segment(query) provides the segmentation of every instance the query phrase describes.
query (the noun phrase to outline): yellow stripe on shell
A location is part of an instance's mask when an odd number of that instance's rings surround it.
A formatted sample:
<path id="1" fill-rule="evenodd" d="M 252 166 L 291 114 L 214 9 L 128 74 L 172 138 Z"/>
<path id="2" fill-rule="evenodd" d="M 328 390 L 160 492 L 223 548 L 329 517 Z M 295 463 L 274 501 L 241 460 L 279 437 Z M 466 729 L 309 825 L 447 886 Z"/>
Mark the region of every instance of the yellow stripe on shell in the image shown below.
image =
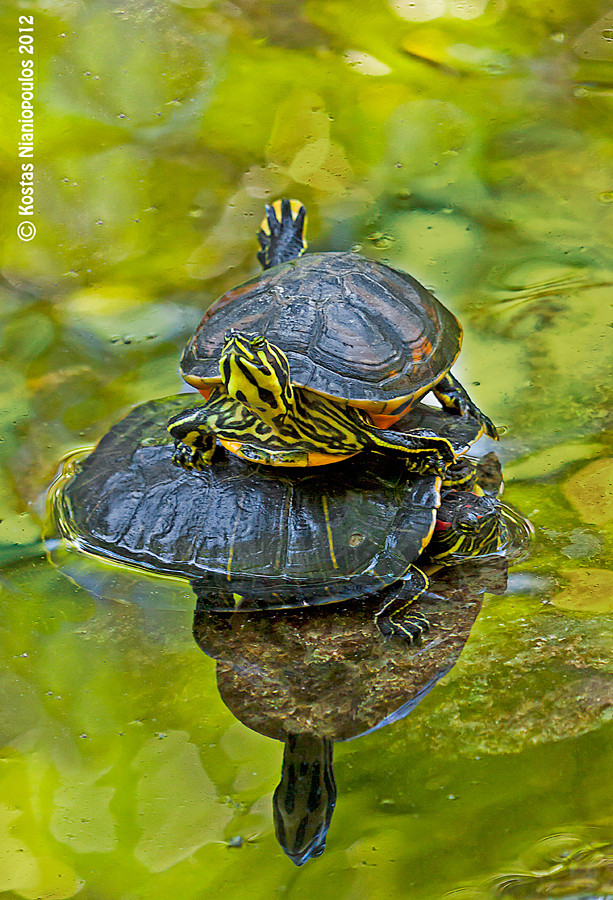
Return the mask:
<path id="1" fill-rule="evenodd" d="M 329 551 L 332 563 L 334 568 L 337 569 L 338 565 L 334 552 L 333 541 L 330 523 L 327 500 L 325 494 L 322 498 L 322 506 L 324 514 L 327 535 L 328 539 Z"/>

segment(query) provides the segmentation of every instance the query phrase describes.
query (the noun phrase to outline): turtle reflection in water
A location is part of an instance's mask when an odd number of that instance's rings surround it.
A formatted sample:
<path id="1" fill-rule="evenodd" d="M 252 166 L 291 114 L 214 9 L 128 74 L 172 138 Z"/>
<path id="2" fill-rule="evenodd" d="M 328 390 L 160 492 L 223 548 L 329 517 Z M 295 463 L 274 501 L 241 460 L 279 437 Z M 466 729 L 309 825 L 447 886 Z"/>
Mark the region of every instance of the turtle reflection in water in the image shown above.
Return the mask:
<path id="1" fill-rule="evenodd" d="M 407 716 L 457 661 L 481 607 L 480 595 L 484 592 L 505 593 L 507 560 L 500 557 L 439 570 L 433 583 L 440 596 L 437 601 L 419 598 L 419 610 L 432 622 L 428 638 L 421 646 L 408 646 L 402 641 L 382 641 L 372 620 L 362 606 L 347 603 L 308 611 L 232 616 L 211 613 L 204 602 L 198 603 L 194 619 L 194 637 L 203 651 L 217 661 L 217 685 L 223 702 L 246 727 L 285 744 L 281 779 L 273 798 L 273 814 L 278 842 L 297 866 L 323 853 L 337 795 L 332 764 L 334 742 L 350 740 Z M 374 598 L 364 605 L 376 610 Z"/>
<path id="2" fill-rule="evenodd" d="M 276 470 L 242 461 L 221 451 L 219 460 L 201 472 L 187 472 L 172 464 L 173 449 L 165 425 L 170 415 L 186 408 L 191 398 L 184 396 L 143 404 L 112 428 L 92 454 L 73 466 L 73 476 L 60 485 L 54 496 L 55 517 L 59 533 L 79 548 L 102 557 L 189 579 L 203 603 L 213 610 L 292 608 L 366 598 L 376 592 L 382 598 L 375 618 L 383 635 L 397 634 L 409 640 L 420 636 L 428 624 L 421 613 L 406 614 L 406 607 L 427 591 L 428 577 L 413 563 L 427 547 L 431 557 L 444 563 L 505 552 L 507 530 L 497 500 L 464 490 L 441 491 L 441 477 L 411 473 L 402 460 L 371 453 L 322 468 Z M 460 455 L 483 430 L 477 421 L 422 406 L 412 411 L 408 428 L 421 423 L 442 435 Z M 453 467 L 453 480 L 469 488 L 477 475 L 475 464 L 461 462 Z"/>

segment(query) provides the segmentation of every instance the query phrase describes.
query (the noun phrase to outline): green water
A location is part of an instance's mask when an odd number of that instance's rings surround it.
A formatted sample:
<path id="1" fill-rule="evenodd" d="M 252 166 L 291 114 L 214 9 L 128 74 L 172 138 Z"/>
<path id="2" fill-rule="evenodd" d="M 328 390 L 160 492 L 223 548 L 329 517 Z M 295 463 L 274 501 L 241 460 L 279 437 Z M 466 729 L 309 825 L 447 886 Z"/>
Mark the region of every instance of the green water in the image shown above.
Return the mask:
<path id="1" fill-rule="evenodd" d="M 611 569 L 610 299 L 613 292 L 613 18 L 606 3 L 482 0 L 254 2 L 82 2 L 5 2 L 0 12 L 1 78 L 1 476 L 0 893 L 8 898 L 203 898 L 222 891 L 229 897 L 451 898 L 613 896 L 613 653 L 613 575 Z M 499 448 L 508 483 L 505 497 L 531 519 L 537 534 L 530 558 L 515 567 L 506 596 L 488 595 L 458 663 L 409 716 L 334 749 L 338 798 L 324 855 L 297 870 L 275 842 L 270 801 L 280 775 L 283 746 L 238 722 L 217 693 L 215 663 L 193 641 L 191 606 L 156 607 L 153 587 L 147 604 L 97 600 L 46 561 L 40 542 L 45 492 L 64 454 L 94 442 L 135 404 L 180 391 L 177 357 L 205 307 L 223 290 L 256 273 L 254 236 L 265 200 L 294 195 L 308 206 L 311 249 L 354 249 L 412 273 L 456 312 L 465 327 L 464 350 L 454 372 L 489 416 L 509 429 Z M 21 215 L 21 62 L 35 61 L 34 216 Z M 33 48 L 19 54 L 19 15 L 34 17 Z M 31 242 L 17 238 L 17 225 L 32 219 L 38 232 Z M 533 872 L 521 882 L 503 881 L 507 874 Z"/>

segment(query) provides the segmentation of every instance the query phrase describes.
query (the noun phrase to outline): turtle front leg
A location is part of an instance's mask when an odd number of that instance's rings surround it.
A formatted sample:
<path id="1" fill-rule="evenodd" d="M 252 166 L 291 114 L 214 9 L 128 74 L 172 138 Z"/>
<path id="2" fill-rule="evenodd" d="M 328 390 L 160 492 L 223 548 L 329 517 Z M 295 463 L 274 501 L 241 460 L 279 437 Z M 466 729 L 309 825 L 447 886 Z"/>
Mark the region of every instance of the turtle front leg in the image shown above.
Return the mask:
<path id="1" fill-rule="evenodd" d="M 471 416 L 479 422 L 487 435 L 495 440 L 498 440 L 498 433 L 496 428 L 489 418 L 485 416 L 472 400 L 462 385 L 449 371 L 432 389 L 436 397 L 445 409 L 452 413 Z"/>
<path id="2" fill-rule="evenodd" d="M 426 429 L 414 429 L 409 432 L 396 432 L 389 430 L 381 430 L 372 428 L 369 432 L 369 446 L 379 450 L 386 449 L 402 453 L 405 457 L 409 470 L 426 475 L 443 475 L 447 467 L 455 461 L 456 457 L 451 443 L 447 440 Z"/>
<path id="3" fill-rule="evenodd" d="M 216 437 L 208 422 L 208 414 L 204 406 L 187 410 L 170 419 L 167 426 L 169 432 L 175 442 L 175 448 L 172 459 L 174 464 L 187 470 L 194 469 L 202 470 L 207 466 L 211 464 L 216 445 Z"/>
<path id="4" fill-rule="evenodd" d="M 375 623 L 384 637 L 398 636 L 410 643 L 419 642 L 424 634 L 429 628 L 429 622 L 422 613 L 405 613 L 411 604 L 426 592 L 429 584 L 427 576 L 417 567 L 411 566 L 405 575 L 400 585 L 386 600 L 384 604 L 375 615 Z"/>

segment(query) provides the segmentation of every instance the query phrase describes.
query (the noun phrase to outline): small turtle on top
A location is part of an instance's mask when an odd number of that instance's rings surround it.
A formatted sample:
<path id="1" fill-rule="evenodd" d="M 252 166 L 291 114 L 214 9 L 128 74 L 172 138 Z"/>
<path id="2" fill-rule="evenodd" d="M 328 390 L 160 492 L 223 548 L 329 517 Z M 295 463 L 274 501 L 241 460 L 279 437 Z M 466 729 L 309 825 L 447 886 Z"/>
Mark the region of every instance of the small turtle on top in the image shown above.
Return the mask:
<path id="1" fill-rule="evenodd" d="M 416 429 L 403 433 L 378 429 L 362 410 L 340 404 L 316 393 L 293 385 L 287 358 L 281 349 L 271 344 L 262 335 L 252 336 L 231 330 L 226 336 L 219 367 L 223 380 L 222 385 L 213 388 L 206 403 L 170 419 L 168 428 L 176 443 L 174 462 L 186 468 L 200 468 L 211 463 L 217 440 L 228 450 L 249 461 L 282 466 L 322 465 L 342 460 L 364 449 L 384 450 L 404 455 L 411 471 L 442 475 L 446 466 L 454 461 L 454 451 L 449 441 L 426 429 Z"/>
<path id="2" fill-rule="evenodd" d="M 384 431 L 403 417 L 416 401 L 431 390 L 445 409 L 454 414 L 474 417 L 488 436 L 497 438 L 496 429 L 449 371 L 460 350 L 462 330 L 456 319 L 432 294 L 410 276 L 350 252 L 305 254 L 305 208 L 295 201 L 282 200 L 269 207 L 259 233 L 264 274 L 223 295 L 207 312 L 184 352 L 180 366 L 184 379 L 215 405 L 187 411 L 185 422 L 172 421 L 171 430 L 177 442 L 177 463 L 188 466 L 210 462 L 211 432 L 216 432 L 227 448 L 248 458 L 279 465 L 317 465 L 357 452 L 361 447 L 338 447 L 338 410 L 347 415 L 340 427 L 344 437 L 369 431 L 369 439 L 360 446 L 373 446 L 371 439 L 389 450 L 390 433 L 373 438 L 369 423 Z M 419 471 L 438 471 L 448 460 L 449 448 L 442 443 L 411 447 Z M 286 382 L 298 398 L 298 411 L 276 406 L 276 394 L 283 400 Z M 318 419 L 308 427 L 303 420 L 311 414 Z M 416 441 L 437 436 L 415 433 Z M 291 449 L 300 450 L 301 461 L 297 463 Z M 297 437 L 306 443 L 301 449 L 293 445 Z M 239 402 L 250 409 L 250 414 L 236 408 Z"/>

